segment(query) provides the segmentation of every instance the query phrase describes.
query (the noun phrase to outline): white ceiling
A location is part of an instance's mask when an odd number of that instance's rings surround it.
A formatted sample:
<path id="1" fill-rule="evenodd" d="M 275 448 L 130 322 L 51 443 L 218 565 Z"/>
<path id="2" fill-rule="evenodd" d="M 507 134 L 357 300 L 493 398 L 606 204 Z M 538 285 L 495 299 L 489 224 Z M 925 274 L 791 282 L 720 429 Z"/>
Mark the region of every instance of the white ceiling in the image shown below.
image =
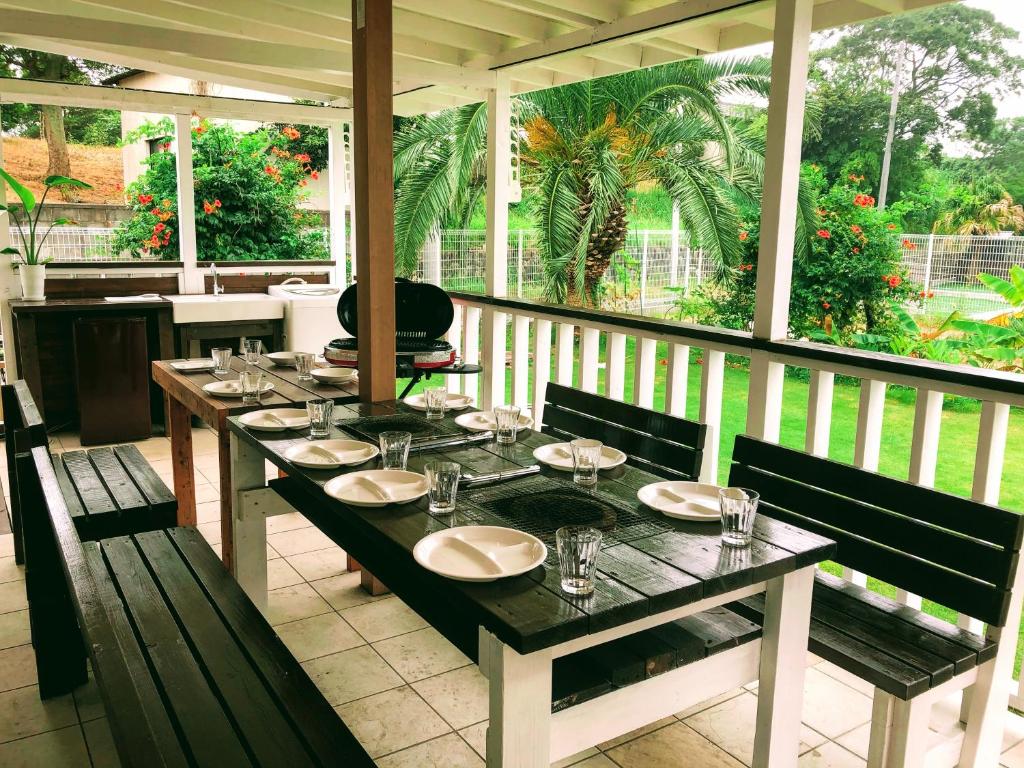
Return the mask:
<path id="1" fill-rule="evenodd" d="M 394 0 L 394 86 L 396 114 L 412 114 L 481 100 L 500 69 L 509 72 L 514 94 L 769 41 L 774 23 L 774 0 L 416 0 Z M 99 60 L 138 69 L 347 105 L 351 94 L 351 2 L 343 0 L 0 0 L 0 43 Z M 942 3 L 948 0 L 815 0 L 813 28 L 817 30 Z"/>

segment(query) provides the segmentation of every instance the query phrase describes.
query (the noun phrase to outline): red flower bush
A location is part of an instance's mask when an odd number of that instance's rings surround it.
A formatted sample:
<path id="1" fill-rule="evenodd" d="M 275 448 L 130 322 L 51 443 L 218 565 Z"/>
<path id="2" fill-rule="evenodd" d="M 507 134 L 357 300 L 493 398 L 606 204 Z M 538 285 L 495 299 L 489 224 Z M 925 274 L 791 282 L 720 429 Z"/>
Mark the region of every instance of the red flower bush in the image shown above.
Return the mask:
<path id="1" fill-rule="evenodd" d="M 827 230 L 823 229 L 819 229 L 816 234 L 821 238 L 826 239 L 831 239 L 831 233 Z"/>

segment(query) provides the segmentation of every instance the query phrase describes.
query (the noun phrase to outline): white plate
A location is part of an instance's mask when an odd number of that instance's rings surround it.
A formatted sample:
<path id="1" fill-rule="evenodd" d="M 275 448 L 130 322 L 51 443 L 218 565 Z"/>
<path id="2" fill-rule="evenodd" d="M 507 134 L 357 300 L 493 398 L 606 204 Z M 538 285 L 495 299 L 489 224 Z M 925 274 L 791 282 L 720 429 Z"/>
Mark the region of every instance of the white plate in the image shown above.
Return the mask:
<path id="1" fill-rule="evenodd" d="M 447 393 L 447 410 L 462 410 L 471 405 L 473 399 L 468 395 L 453 393 Z M 426 404 L 424 394 L 413 394 L 402 401 L 411 408 L 418 411 L 426 411 Z"/>
<path id="2" fill-rule="evenodd" d="M 637 497 L 644 504 L 668 516 L 678 519 L 701 522 L 720 522 L 719 486 L 694 482 L 678 481 L 667 481 L 647 485 L 638 490 Z"/>
<path id="3" fill-rule="evenodd" d="M 211 359 L 191 359 L 170 363 L 171 367 L 179 372 L 188 373 L 211 371 L 215 366 L 215 362 Z"/>
<path id="4" fill-rule="evenodd" d="M 326 367 L 314 369 L 310 372 L 314 379 L 321 383 L 336 385 L 343 384 L 356 379 L 359 373 L 354 369 L 341 367 Z"/>
<path id="5" fill-rule="evenodd" d="M 209 383 L 203 386 L 203 390 L 208 393 L 220 397 L 242 397 L 242 389 L 240 381 L 236 380 L 229 380 L 227 381 L 217 381 Z M 262 385 L 261 390 L 261 394 L 265 394 L 274 389 L 274 383 L 265 381 Z"/>
<path id="6" fill-rule="evenodd" d="M 284 351 L 282 352 L 277 352 L 267 353 L 266 357 L 277 366 L 288 367 L 295 367 L 295 352 Z"/>
<path id="7" fill-rule="evenodd" d="M 316 469 L 331 469 L 343 466 L 353 466 L 362 464 L 376 457 L 380 450 L 372 444 L 360 441 L 339 439 L 327 439 L 305 442 L 292 446 L 284 452 L 285 458 L 299 466 Z M 333 461 L 328 455 L 334 456 Z"/>
<path id="8" fill-rule="evenodd" d="M 539 461 L 555 469 L 565 471 L 573 471 L 574 465 L 571 448 L 568 442 L 543 445 L 537 448 L 533 452 L 534 457 Z M 626 454 L 619 450 L 607 445 L 603 445 L 600 467 L 601 470 L 607 470 L 623 464 L 627 458 Z"/>
<path id="9" fill-rule="evenodd" d="M 278 432 L 288 429 L 304 429 L 310 426 L 310 421 L 306 410 L 302 409 L 276 408 L 248 412 L 240 416 L 239 421 L 248 428 L 256 430 Z"/>
<path id="10" fill-rule="evenodd" d="M 460 415 L 455 418 L 455 423 L 467 430 L 479 432 L 488 431 L 495 431 L 497 428 L 496 422 L 492 412 L 488 411 L 477 411 Z M 526 429 L 532 427 L 534 422 L 531 416 L 527 413 L 521 412 L 519 418 L 519 429 Z"/>
<path id="11" fill-rule="evenodd" d="M 542 564 L 547 556 L 546 546 L 536 537 L 516 529 L 494 526 L 463 526 L 439 531 L 420 540 L 414 547 L 413 554 L 416 561 L 425 568 L 440 575 L 460 581 L 487 582 L 523 574 Z"/>
<path id="12" fill-rule="evenodd" d="M 351 505 L 365 507 L 381 507 L 391 503 L 398 504 L 408 503 L 428 494 L 428 484 L 425 476 L 413 472 L 398 470 L 367 470 L 353 472 L 335 477 L 324 486 L 325 492 L 332 497 Z M 389 498 L 385 500 L 376 489 L 386 492 Z"/>

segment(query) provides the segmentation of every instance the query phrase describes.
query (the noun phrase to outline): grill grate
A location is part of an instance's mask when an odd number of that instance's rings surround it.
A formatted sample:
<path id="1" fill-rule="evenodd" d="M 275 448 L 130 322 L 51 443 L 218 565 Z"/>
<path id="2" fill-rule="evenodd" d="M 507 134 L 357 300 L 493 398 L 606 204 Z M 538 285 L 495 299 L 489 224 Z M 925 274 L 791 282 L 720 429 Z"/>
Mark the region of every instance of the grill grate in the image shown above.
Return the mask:
<path id="1" fill-rule="evenodd" d="M 365 417 L 338 423 L 339 427 L 375 444 L 378 440 L 380 433 L 387 431 L 406 431 L 411 433 L 414 441 L 419 438 L 430 438 L 459 435 L 464 433 L 456 427 L 433 423 L 422 417 L 411 414 L 395 414 L 389 415 Z"/>
<path id="2" fill-rule="evenodd" d="M 467 492 L 464 498 L 475 506 L 515 528 L 536 536 L 549 545 L 553 544 L 555 531 L 565 525 L 586 525 L 604 531 L 603 547 L 656 535 L 672 528 L 658 519 L 641 514 L 619 500 L 597 491 L 585 491 L 568 482 L 541 476 L 536 476 L 514 482 Z M 473 511 L 466 510 L 466 516 L 473 519 Z"/>

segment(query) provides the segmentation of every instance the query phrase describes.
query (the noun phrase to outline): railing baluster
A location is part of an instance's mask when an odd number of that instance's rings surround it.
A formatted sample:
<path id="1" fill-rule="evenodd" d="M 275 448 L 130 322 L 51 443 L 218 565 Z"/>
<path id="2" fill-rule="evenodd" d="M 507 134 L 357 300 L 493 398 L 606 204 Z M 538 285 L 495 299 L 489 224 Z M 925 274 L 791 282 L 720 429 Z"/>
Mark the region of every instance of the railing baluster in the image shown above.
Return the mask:
<path id="1" fill-rule="evenodd" d="M 653 408 L 654 393 L 656 353 L 657 343 L 655 339 L 644 337 L 637 337 L 636 346 L 633 401 L 636 405 L 647 408 Z"/>
<path id="2" fill-rule="evenodd" d="M 527 315 L 513 315 L 512 326 L 512 403 L 524 409 L 528 408 L 529 394 L 529 341 L 530 319 Z"/>
<path id="3" fill-rule="evenodd" d="M 465 310 L 462 304 L 455 303 L 453 308 L 454 310 L 453 322 L 449 329 L 447 336 L 447 340 L 465 361 L 464 351 L 462 347 L 463 318 Z M 448 391 L 454 393 L 462 393 L 463 377 L 455 374 L 450 374 L 446 376 L 446 386 Z"/>
<path id="4" fill-rule="evenodd" d="M 860 394 L 854 455 L 854 462 L 857 466 L 872 471 L 878 471 L 884 412 L 885 397 L 887 386 L 886 382 L 872 379 L 861 379 Z M 861 586 L 866 586 L 866 575 L 848 568 L 843 568 L 843 577 Z"/>
<path id="5" fill-rule="evenodd" d="M 463 334 L 465 348 L 463 354 L 464 359 L 466 363 L 476 364 L 480 363 L 480 330 L 481 308 L 476 306 L 468 306 L 464 314 L 465 320 L 465 326 Z M 479 398 L 479 374 L 466 375 L 464 393 L 471 396 L 473 405 L 477 405 Z"/>
<path id="6" fill-rule="evenodd" d="M 814 455 L 828 457 L 829 448 L 835 373 L 828 371 L 811 369 L 809 388 L 805 443 L 805 450 Z"/>
<path id="7" fill-rule="evenodd" d="M 569 387 L 573 386 L 574 339 L 575 331 L 574 325 L 560 322 L 557 327 L 557 348 L 556 353 L 557 357 L 556 378 L 557 383 Z"/>
<path id="8" fill-rule="evenodd" d="M 626 335 L 621 333 L 609 332 L 607 336 L 605 393 L 609 397 L 620 401 L 624 399 L 625 363 Z"/>
<path id="9" fill-rule="evenodd" d="M 666 383 L 666 412 L 674 416 L 686 417 L 688 377 L 689 346 L 669 342 L 668 347 L 668 357 Z"/>
<path id="10" fill-rule="evenodd" d="M 718 482 L 719 447 L 721 440 L 721 423 L 724 381 L 725 353 L 711 348 L 704 348 L 703 355 L 699 416 L 699 420 L 707 425 L 704 455 L 699 481 L 713 484 Z"/>
<path id="11" fill-rule="evenodd" d="M 598 370 L 600 335 L 600 331 L 592 327 L 582 327 L 581 334 L 580 365 L 580 389 L 587 392 L 596 393 L 598 380 Z"/>
<path id="12" fill-rule="evenodd" d="M 507 314 L 492 307 L 485 307 L 483 311 L 481 333 L 481 356 L 484 362 L 482 402 L 481 406 L 485 411 L 503 403 L 505 398 L 506 344 Z"/>
<path id="13" fill-rule="evenodd" d="M 550 320 L 537 318 L 534 323 L 533 360 L 534 377 L 533 382 L 533 399 L 532 410 L 537 430 L 543 422 L 543 413 L 547 384 L 550 378 L 551 364 L 551 338 L 552 324 Z"/>

